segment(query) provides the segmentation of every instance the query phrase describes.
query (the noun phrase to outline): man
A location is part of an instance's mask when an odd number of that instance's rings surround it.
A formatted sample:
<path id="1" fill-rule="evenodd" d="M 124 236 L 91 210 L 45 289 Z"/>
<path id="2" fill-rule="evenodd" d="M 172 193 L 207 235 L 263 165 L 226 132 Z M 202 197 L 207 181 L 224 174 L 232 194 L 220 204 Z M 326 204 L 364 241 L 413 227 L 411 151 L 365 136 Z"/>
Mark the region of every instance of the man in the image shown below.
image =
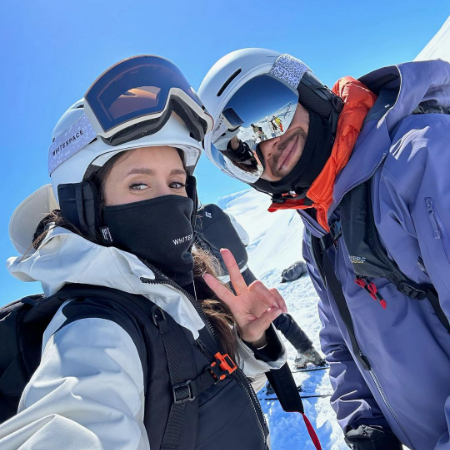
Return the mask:
<path id="1" fill-rule="evenodd" d="M 271 210 L 297 208 L 305 224 L 304 258 L 320 298 L 319 312 L 322 323 L 321 345 L 331 366 L 330 375 L 334 391 L 332 405 L 351 449 L 398 450 L 402 444 L 417 450 L 450 450 L 449 424 L 450 420 L 450 335 L 450 194 L 450 64 L 440 61 L 413 62 L 380 69 L 356 80 L 348 76 L 339 80 L 331 90 L 322 84 L 305 64 L 292 56 L 262 49 L 245 49 L 226 56 L 209 71 L 198 92 L 215 121 L 215 129 L 206 139 L 206 152 L 210 160 L 224 171 L 272 197 Z M 284 117 L 284 133 L 251 148 L 240 140 L 239 129 L 232 129 L 220 118 L 224 106 L 234 109 L 243 121 L 243 128 L 272 112 Z M 214 147 L 218 135 L 230 138 L 222 138 L 220 148 Z M 224 158 L 223 152 L 228 149 L 230 157 Z"/>
<path id="2" fill-rule="evenodd" d="M 281 132 L 284 132 L 283 125 L 281 119 L 279 117 L 275 117 L 275 121 L 280 129 Z"/>
<path id="3" fill-rule="evenodd" d="M 195 232 L 195 245 L 214 255 L 220 263 L 222 274 L 219 278 L 226 284 L 230 281 L 226 266 L 220 253 L 221 248 L 228 248 L 233 254 L 245 281 L 249 285 L 257 279 L 248 266 L 248 257 L 246 249 L 249 242 L 248 234 L 232 215 L 226 214 L 218 205 L 212 204 L 204 205 L 200 204 L 197 212 Z M 294 362 L 297 369 L 305 368 L 309 362 L 320 367 L 326 363 L 315 349 L 311 341 L 306 334 L 289 314 L 282 314 L 273 321 L 276 328 L 283 333 L 286 338 L 298 352 Z"/>
<path id="4" fill-rule="evenodd" d="M 251 124 L 252 129 L 255 134 L 255 142 L 258 137 L 261 141 L 262 141 L 266 139 L 267 138 L 264 133 L 262 127 Z"/>
<path id="5" fill-rule="evenodd" d="M 278 128 L 279 128 L 277 123 L 275 119 L 275 116 L 273 116 L 271 120 L 269 122 L 271 126 L 272 130 L 272 137 L 276 137 L 277 136 Z"/>

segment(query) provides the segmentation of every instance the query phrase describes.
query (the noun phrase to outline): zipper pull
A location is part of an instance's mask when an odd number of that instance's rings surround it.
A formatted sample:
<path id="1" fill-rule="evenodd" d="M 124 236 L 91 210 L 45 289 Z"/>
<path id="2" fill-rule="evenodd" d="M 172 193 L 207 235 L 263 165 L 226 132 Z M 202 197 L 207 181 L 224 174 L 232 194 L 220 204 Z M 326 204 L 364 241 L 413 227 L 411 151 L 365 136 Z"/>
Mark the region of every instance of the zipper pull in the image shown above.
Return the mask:
<path id="1" fill-rule="evenodd" d="M 425 198 L 427 209 L 428 214 L 431 225 L 433 229 L 434 237 L 436 240 L 441 239 L 441 231 L 438 224 L 435 214 L 433 202 L 431 198 L 427 197 L 428 198 Z"/>
<path id="2" fill-rule="evenodd" d="M 387 305 L 386 301 L 381 295 L 378 291 L 376 285 L 372 282 L 371 282 L 365 277 L 356 276 L 358 277 L 355 279 L 355 283 L 365 290 L 371 297 L 374 300 L 379 302 L 383 309 L 386 309 Z"/>
<path id="3" fill-rule="evenodd" d="M 203 354 L 209 358 L 210 359 L 212 359 L 212 355 L 211 354 L 208 350 L 206 346 L 203 341 L 199 340 L 201 339 L 199 338 L 195 341 L 195 345 L 198 347 L 202 354 Z"/>

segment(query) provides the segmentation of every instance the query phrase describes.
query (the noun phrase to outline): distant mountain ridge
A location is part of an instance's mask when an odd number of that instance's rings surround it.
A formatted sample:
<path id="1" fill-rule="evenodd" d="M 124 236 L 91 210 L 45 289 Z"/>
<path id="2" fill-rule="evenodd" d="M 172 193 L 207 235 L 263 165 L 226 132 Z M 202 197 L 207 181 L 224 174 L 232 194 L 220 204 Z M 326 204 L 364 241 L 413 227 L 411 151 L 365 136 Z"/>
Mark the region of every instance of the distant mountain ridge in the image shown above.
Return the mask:
<path id="1" fill-rule="evenodd" d="M 446 21 L 441 28 L 420 53 L 419 53 L 415 59 L 416 60 L 442 59 L 450 62 L 450 16 Z"/>

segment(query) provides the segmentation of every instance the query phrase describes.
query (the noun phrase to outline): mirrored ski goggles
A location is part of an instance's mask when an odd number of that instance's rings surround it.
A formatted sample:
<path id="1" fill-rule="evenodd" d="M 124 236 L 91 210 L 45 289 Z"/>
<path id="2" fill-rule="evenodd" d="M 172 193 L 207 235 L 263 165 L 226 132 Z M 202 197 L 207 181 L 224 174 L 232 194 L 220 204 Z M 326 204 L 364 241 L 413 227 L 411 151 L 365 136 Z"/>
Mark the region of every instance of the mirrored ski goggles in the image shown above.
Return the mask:
<path id="1" fill-rule="evenodd" d="M 193 138 L 198 141 L 202 141 L 206 133 L 212 128 L 213 120 L 206 112 L 201 101 L 179 69 L 171 62 L 161 57 L 144 55 L 126 59 L 113 66 L 103 73 L 91 86 L 85 94 L 85 113 L 98 135 L 106 142 L 112 145 L 118 145 L 124 142 L 157 132 L 169 118 L 172 111 L 177 113 L 190 129 Z"/>
<path id="2" fill-rule="evenodd" d="M 239 89 L 228 102 L 218 120 L 212 135 L 212 151 L 217 159 L 221 159 L 219 152 L 223 157 L 222 166 L 228 173 L 244 182 L 251 183 L 259 179 L 264 169 L 260 161 L 255 155 L 258 151 L 258 144 L 264 141 L 277 138 L 285 133 L 289 128 L 294 117 L 298 102 L 298 94 L 295 87 L 290 87 L 280 80 L 270 75 L 261 75 L 250 80 Z M 233 154 L 230 142 L 235 135 L 242 142 L 247 144 L 244 149 L 240 146 L 237 153 Z"/>

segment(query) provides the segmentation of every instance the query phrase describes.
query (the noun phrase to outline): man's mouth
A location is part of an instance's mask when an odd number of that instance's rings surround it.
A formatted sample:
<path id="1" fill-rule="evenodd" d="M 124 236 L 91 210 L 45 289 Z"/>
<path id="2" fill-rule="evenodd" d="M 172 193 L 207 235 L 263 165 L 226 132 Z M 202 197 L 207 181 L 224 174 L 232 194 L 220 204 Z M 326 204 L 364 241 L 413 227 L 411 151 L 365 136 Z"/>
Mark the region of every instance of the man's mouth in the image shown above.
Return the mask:
<path id="1" fill-rule="evenodd" d="M 293 138 L 290 143 L 288 143 L 287 147 L 283 150 L 281 155 L 278 161 L 277 167 L 277 171 L 280 171 L 283 167 L 284 166 L 288 165 L 296 151 L 299 137 L 297 134 L 296 138 Z"/>

